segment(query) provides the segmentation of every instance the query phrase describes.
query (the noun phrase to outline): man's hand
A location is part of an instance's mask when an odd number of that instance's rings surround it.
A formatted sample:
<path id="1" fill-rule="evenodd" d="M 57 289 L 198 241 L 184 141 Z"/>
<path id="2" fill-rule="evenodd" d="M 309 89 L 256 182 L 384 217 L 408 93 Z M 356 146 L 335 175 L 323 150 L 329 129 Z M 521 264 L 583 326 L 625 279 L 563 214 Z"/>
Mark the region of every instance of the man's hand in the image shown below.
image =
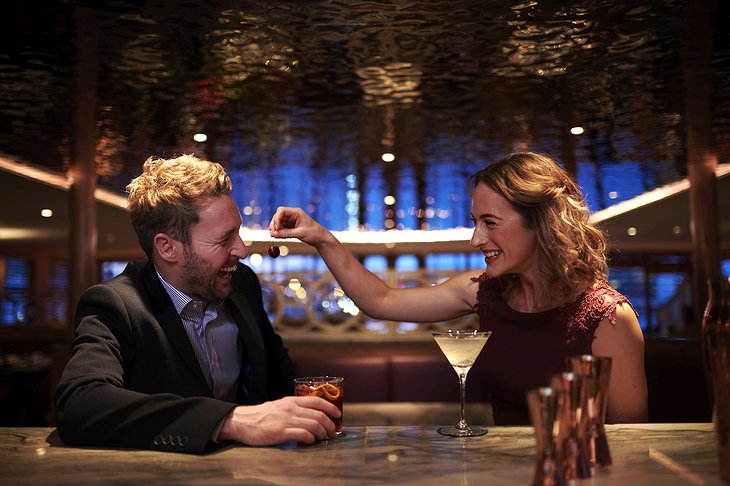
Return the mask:
<path id="1" fill-rule="evenodd" d="M 335 436 L 335 426 L 331 418 L 338 418 L 342 415 L 336 406 L 320 397 L 287 397 L 258 405 L 246 406 L 239 406 L 232 410 L 224 420 L 218 435 L 218 441 L 234 441 L 253 446 L 266 446 L 279 444 L 291 440 L 309 444 Z"/>

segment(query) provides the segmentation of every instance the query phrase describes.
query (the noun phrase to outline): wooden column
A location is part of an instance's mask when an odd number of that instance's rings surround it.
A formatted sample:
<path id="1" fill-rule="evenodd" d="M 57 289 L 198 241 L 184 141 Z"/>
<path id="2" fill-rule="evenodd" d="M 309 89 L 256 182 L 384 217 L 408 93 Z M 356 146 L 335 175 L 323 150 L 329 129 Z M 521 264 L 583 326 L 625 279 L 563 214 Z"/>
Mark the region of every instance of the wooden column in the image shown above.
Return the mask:
<path id="1" fill-rule="evenodd" d="M 719 236 L 717 185 L 716 181 L 717 153 L 713 144 L 713 109 L 712 102 L 714 78 L 710 63 L 713 47 L 711 21 L 716 10 L 715 0 L 690 0 L 686 12 L 686 27 L 681 54 L 686 89 L 685 94 L 686 148 L 689 180 L 690 220 L 693 272 L 692 278 L 695 321 L 697 328 L 708 298 L 707 280 L 721 278 L 721 260 Z"/>
<path id="2" fill-rule="evenodd" d="M 73 324 L 73 314 L 80 295 L 86 288 L 97 282 L 97 227 L 95 191 L 97 178 L 95 168 L 97 87 L 99 74 L 99 54 L 98 50 L 99 34 L 95 10 L 76 6 L 74 15 L 76 34 L 76 55 L 72 85 L 74 100 L 73 137 L 72 152 L 73 157 L 69 173 L 72 179 L 70 195 L 70 214 L 71 220 L 69 253 L 69 323 Z"/>

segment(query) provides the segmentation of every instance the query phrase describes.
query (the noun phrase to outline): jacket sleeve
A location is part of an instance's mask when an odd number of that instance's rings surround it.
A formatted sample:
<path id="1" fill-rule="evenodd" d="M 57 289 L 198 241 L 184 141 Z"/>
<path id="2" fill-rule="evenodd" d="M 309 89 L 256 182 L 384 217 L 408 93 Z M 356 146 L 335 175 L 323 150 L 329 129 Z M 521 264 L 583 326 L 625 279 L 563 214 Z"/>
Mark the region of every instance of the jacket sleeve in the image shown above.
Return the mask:
<path id="1" fill-rule="evenodd" d="M 130 317 L 131 309 L 125 305 L 125 299 L 112 287 L 101 283 L 87 290 L 81 298 L 78 306 L 71 357 L 61 377 L 55 396 L 58 432 L 64 442 L 71 445 L 122 447 L 195 453 L 208 451 L 215 446 L 211 439 L 216 427 L 235 405 L 204 396 L 183 396 L 173 393 L 146 393 L 128 388 L 130 369 L 137 357 L 140 335 L 135 335 Z"/>

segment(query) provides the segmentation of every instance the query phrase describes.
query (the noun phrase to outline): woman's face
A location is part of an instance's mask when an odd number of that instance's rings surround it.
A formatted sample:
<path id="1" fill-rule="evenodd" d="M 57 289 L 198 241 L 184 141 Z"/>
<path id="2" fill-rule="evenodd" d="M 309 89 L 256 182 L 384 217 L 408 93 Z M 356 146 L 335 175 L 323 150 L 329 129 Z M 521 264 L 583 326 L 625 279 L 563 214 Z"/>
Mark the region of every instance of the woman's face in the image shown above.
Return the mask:
<path id="1" fill-rule="evenodd" d="M 526 228 L 519 213 L 514 210 L 507 200 L 485 184 L 478 184 L 472 195 L 472 204 L 471 213 L 475 226 L 471 242 L 472 247 L 479 250 L 485 255 L 486 271 L 489 277 L 496 277 L 507 274 L 516 273 L 524 276 L 532 274 L 536 276 L 537 268 L 537 236 L 534 230 Z"/>

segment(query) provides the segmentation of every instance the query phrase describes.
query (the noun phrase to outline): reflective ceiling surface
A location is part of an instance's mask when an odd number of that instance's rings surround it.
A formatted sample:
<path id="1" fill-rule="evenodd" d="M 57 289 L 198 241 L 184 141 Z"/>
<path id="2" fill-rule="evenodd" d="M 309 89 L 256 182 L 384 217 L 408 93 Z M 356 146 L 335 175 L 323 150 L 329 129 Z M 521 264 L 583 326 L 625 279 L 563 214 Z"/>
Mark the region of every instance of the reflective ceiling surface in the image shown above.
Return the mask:
<path id="1" fill-rule="evenodd" d="M 696 53 L 685 48 L 698 33 L 688 19 L 708 12 L 713 135 L 721 162 L 730 160 L 730 64 L 729 2 L 688 2 L 679 0 L 511 1 L 442 0 L 436 1 L 163 1 L 36 1 L 4 0 L 0 8 L 0 150 L 5 157 L 64 174 L 71 161 L 74 112 L 74 78 L 97 83 L 97 169 L 100 186 L 120 194 L 148 156 L 197 152 L 230 168 L 247 226 L 265 226 L 277 204 L 301 204 L 334 229 L 388 229 L 388 218 L 404 229 L 438 229 L 468 225 L 469 210 L 464 181 L 468 174 L 511 151 L 524 149 L 552 153 L 574 172 L 595 211 L 686 176 L 684 70 Z M 79 48 L 96 61 L 75 64 Z M 384 151 L 396 154 L 395 163 L 380 160 Z M 384 195 L 395 195 L 395 205 L 383 204 Z M 207 135 L 205 143 L 192 140 L 198 132 Z M 569 129 L 580 126 L 584 132 L 574 136 Z"/>

